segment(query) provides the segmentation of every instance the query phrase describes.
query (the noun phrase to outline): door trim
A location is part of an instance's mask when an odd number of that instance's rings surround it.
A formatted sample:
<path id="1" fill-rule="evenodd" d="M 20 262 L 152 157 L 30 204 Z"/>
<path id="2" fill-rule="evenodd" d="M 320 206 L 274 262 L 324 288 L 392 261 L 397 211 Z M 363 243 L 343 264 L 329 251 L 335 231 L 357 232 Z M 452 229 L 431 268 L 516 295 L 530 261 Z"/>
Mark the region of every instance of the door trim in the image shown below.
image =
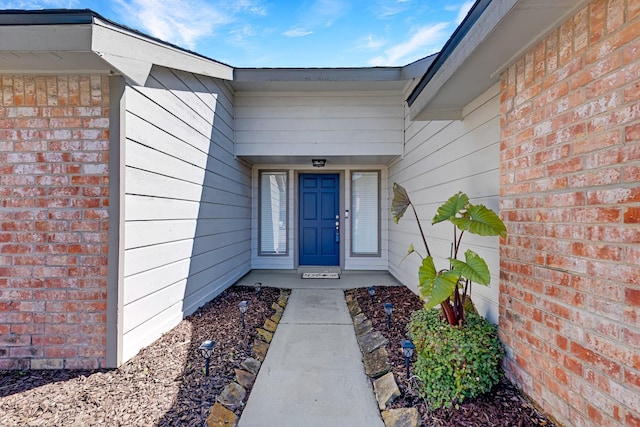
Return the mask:
<path id="1" fill-rule="evenodd" d="M 345 259 L 345 229 L 346 222 L 344 217 L 345 201 L 345 170 L 329 170 L 301 169 L 299 170 L 294 170 L 294 200 L 293 204 L 294 208 L 294 213 L 293 217 L 294 225 L 293 229 L 294 245 L 294 268 L 305 267 L 314 267 L 312 266 L 301 266 L 299 258 L 300 241 L 299 218 L 300 214 L 299 210 L 300 206 L 299 196 L 300 186 L 300 175 L 307 174 L 337 174 L 339 178 L 339 212 L 341 225 L 340 230 L 339 257 L 339 265 L 334 267 L 344 268 Z"/>

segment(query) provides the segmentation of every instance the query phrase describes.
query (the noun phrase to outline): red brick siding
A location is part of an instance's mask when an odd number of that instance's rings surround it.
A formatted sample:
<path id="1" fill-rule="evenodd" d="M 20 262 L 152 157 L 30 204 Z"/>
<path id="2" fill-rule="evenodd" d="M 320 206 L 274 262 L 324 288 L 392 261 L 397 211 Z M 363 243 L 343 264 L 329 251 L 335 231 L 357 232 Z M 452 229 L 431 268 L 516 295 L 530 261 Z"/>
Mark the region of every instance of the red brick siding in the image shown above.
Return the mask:
<path id="1" fill-rule="evenodd" d="M 0 76 L 0 318 L 0 369 L 77 368 L 105 367 L 108 218 L 109 98 L 108 78 L 97 76 L 6 76 Z"/>
<path id="2" fill-rule="evenodd" d="M 640 188 L 640 2 L 632 0 L 592 1 L 529 51 L 503 73 L 501 85 L 501 213 L 510 234 L 501 246 L 500 335 L 509 352 L 505 364 L 508 376 L 557 420 L 566 425 L 617 426 L 640 426 Z"/>

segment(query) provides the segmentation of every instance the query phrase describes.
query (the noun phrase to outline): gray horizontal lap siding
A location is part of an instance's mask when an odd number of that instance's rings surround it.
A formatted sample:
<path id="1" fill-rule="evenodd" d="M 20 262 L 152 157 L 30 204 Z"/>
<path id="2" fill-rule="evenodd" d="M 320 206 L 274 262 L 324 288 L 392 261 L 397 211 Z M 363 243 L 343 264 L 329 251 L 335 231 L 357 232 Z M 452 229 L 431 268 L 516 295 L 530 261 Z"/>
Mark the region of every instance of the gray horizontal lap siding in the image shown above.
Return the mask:
<path id="1" fill-rule="evenodd" d="M 407 113 L 405 132 L 405 156 L 391 165 L 389 169 L 389 194 L 393 193 L 391 185 L 396 181 L 405 187 L 416 207 L 437 267 L 446 268 L 452 237 L 452 226 L 448 223 L 431 226 L 431 221 L 438 207 L 451 196 L 459 191 L 467 192 L 472 202 L 485 204 L 497 212 L 499 203 L 499 152 L 500 130 L 499 107 L 499 88 L 494 86 L 466 107 L 463 120 L 447 121 L 410 121 Z M 405 285 L 417 292 L 418 282 L 417 272 L 421 261 L 415 254 L 402 261 L 412 243 L 419 252 L 425 254 L 413 213 L 408 211 L 398 225 L 391 221 L 389 228 L 389 271 Z M 497 238 L 483 238 L 466 234 L 463 240 L 463 250 L 470 248 L 480 254 L 487 262 L 492 274 L 492 285 L 488 288 L 477 285 L 473 287 L 473 298 L 480 312 L 496 324 L 498 319 L 499 261 L 499 242 Z"/>
<path id="2" fill-rule="evenodd" d="M 127 360 L 186 316 L 227 288 L 250 269 L 251 230 L 251 187 L 250 168 L 233 157 L 234 130 L 233 94 L 224 81 L 155 66 L 145 87 L 131 86 L 126 87 L 125 210 L 125 236 L 123 308 L 123 360 Z"/>

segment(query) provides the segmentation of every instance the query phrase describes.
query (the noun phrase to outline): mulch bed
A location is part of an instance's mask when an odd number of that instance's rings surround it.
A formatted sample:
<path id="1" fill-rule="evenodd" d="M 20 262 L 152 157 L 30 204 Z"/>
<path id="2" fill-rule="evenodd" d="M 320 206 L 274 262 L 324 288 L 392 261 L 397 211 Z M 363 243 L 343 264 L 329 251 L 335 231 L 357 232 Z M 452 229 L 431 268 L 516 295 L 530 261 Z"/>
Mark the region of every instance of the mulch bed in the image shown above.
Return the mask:
<path id="1" fill-rule="evenodd" d="M 217 396 L 235 377 L 234 371 L 246 357 L 253 356 L 251 348 L 256 331 L 273 312 L 271 306 L 280 296 L 280 289 L 264 288 L 259 299 L 252 287 L 232 287 L 194 313 L 118 369 L 93 371 L 48 370 L 44 371 L 0 371 L 0 425 L 4 427 L 23 426 L 136 426 L 148 425 L 163 426 L 202 426 Z M 373 326 L 389 340 L 389 354 L 395 377 L 403 394 L 391 407 L 418 407 L 424 426 L 554 426 L 551 422 L 536 410 L 506 379 L 485 396 L 466 401 L 455 408 L 430 411 L 414 391 L 411 381 L 407 381 L 403 357 L 398 342 L 406 337 L 406 328 L 411 312 L 421 308 L 418 298 L 405 287 L 377 287 L 373 305 L 365 288 L 347 292 L 356 296 L 365 315 L 372 320 Z M 214 339 L 216 343 L 210 366 L 210 377 L 203 376 L 204 362 L 196 348 L 206 339 Z M 246 330 L 241 329 L 238 302 L 248 300 L 251 306 L 246 316 Z M 388 301 L 394 304 L 391 329 L 386 329 L 386 316 L 381 304 Z"/>
<path id="2" fill-rule="evenodd" d="M 402 395 L 391 404 L 389 408 L 417 407 L 424 426 L 435 427 L 489 427 L 502 426 L 509 427 L 554 426 L 553 422 L 526 400 L 522 395 L 508 380 L 504 379 L 489 392 L 479 397 L 467 400 L 455 407 L 430 410 L 424 401 L 417 395 L 412 379 L 406 380 L 405 360 L 400 347 L 400 341 L 407 338 L 407 326 L 412 312 L 421 308 L 422 304 L 415 294 L 405 287 L 376 287 L 373 304 L 366 288 L 357 289 L 345 292 L 356 297 L 365 316 L 372 321 L 372 326 L 388 339 L 389 360 Z M 387 329 L 387 317 L 383 308 L 384 302 L 391 302 L 394 306 L 392 317 L 391 328 Z"/>
<path id="3" fill-rule="evenodd" d="M 217 396 L 235 377 L 234 368 L 240 368 L 240 363 L 247 357 L 253 357 L 251 347 L 256 336 L 255 329 L 274 313 L 270 306 L 280 297 L 279 289 L 263 288 L 259 299 L 252 287 L 231 287 L 156 341 L 118 369 L 94 371 L 49 370 L 45 371 L 0 371 L 0 425 L 4 427 L 25 426 L 202 426 Z M 197 349 L 206 338 L 217 342 L 210 363 L 210 377 L 203 376 L 204 361 Z M 249 310 L 245 316 L 246 330 L 242 330 L 238 303 L 243 300 L 249 301 Z"/>

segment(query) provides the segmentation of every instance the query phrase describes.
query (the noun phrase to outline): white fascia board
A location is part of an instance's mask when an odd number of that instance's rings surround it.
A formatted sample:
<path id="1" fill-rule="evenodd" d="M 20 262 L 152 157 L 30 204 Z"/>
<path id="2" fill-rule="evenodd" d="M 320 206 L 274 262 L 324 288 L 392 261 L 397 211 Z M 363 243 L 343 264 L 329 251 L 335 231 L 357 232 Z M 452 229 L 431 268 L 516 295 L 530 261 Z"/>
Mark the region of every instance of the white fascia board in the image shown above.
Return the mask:
<path id="1" fill-rule="evenodd" d="M 152 39 L 146 38 L 142 35 L 126 31 L 121 28 L 111 25 L 96 18 L 94 22 L 91 40 L 91 49 L 137 84 L 144 85 L 152 66 L 157 65 L 230 81 L 233 77 L 233 68 L 225 64 L 220 63 L 159 42 Z"/>
<path id="2" fill-rule="evenodd" d="M 517 3 L 519 0 L 499 0 L 492 1 L 484 12 L 447 59 L 438 70 L 416 99 L 410 108 L 410 120 L 433 120 L 438 118 L 425 115 L 424 111 L 432 100 L 435 98 L 440 90 L 454 74 L 495 29 L 500 22 Z"/>
<path id="3" fill-rule="evenodd" d="M 91 50 L 91 35 L 92 27 L 89 23 L 79 25 L 48 25 L 0 26 L 0 51 L 46 52 L 47 51 L 64 51 L 87 52 Z"/>

